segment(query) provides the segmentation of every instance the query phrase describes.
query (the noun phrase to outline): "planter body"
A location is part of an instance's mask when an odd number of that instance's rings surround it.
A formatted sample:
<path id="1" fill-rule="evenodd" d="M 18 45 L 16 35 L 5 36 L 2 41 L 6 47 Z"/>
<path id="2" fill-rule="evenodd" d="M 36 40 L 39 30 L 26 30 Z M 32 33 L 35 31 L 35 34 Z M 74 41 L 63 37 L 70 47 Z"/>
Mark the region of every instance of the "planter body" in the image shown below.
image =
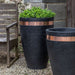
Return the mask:
<path id="1" fill-rule="evenodd" d="M 47 42 L 48 54 L 50 59 L 53 72 L 53 75 L 75 75 L 75 29 L 73 28 L 56 28 L 52 29 L 48 29 L 46 30 L 47 36 Z"/>
<path id="2" fill-rule="evenodd" d="M 32 18 L 28 19 L 30 18 L 26 19 L 28 18 L 24 19 L 26 18 L 20 18 L 20 29 L 22 42 L 24 53 L 26 60 L 28 68 L 33 69 L 41 69 L 46 68 L 48 60 L 48 56 L 46 42 L 46 34 L 45 30 L 48 28 L 53 28 L 53 20 L 55 19 L 51 18 L 41 19 Z"/>

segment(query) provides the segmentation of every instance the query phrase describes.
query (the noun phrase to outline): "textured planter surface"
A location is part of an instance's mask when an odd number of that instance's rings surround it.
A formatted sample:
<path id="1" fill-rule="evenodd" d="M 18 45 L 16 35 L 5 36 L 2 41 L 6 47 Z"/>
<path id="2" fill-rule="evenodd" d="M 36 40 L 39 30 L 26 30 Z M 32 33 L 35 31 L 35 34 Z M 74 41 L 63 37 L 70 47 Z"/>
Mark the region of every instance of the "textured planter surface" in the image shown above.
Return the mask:
<path id="1" fill-rule="evenodd" d="M 75 75 L 75 29 L 73 28 L 56 28 L 52 29 L 48 29 L 46 30 L 47 34 L 47 45 L 49 57 L 50 59 L 53 72 L 53 75 Z"/>
<path id="2" fill-rule="evenodd" d="M 29 19 L 25 18 L 27 19 L 24 18 L 21 18 L 20 21 L 20 27 L 22 42 L 23 48 L 25 57 L 27 62 L 28 68 L 35 69 L 42 69 L 47 67 L 48 57 L 47 49 L 46 42 L 46 34 L 45 30 L 48 28 L 52 28 L 53 26 L 53 17 L 52 19 L 48 18 L 44 19 L 39 19 L 33 18 Z"/>

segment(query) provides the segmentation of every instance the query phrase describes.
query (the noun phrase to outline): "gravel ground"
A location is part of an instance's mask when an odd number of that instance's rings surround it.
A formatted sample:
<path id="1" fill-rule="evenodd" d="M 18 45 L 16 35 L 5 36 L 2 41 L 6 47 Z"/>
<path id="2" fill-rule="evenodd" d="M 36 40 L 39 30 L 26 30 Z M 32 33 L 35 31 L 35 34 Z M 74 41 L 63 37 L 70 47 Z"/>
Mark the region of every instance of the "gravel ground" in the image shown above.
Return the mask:
<path id="1" fill-rule="evenodd" d="M 0 58 L 0 75 L 52 75 L 51 67 L 49 63 L 48 66 L 46 69 L 38 70 L 36 70 L 28 69 L 26 64 L 24 56 L 22 56 L 13 64 L 15 65 L 13 65 L 9 68 L 6 67 L 6 59 L 3 60 L 3 58 Z"/>

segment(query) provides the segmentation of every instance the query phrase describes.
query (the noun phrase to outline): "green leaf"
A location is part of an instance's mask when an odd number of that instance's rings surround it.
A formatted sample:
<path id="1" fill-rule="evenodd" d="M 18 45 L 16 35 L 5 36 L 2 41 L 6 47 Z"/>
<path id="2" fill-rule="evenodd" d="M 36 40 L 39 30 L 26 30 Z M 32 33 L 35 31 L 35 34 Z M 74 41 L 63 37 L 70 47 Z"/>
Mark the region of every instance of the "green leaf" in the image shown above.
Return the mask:
<path id="1" fill-rule="evenodd" d="M 50 18 L 55 16 L 56 14 L 50 10 L 44 9 L 39 8 L 41 7 L 32 7 L 31 9 L 27 9 L 22 12 L 21 12 L 19 17 L 24 18 Z"/>

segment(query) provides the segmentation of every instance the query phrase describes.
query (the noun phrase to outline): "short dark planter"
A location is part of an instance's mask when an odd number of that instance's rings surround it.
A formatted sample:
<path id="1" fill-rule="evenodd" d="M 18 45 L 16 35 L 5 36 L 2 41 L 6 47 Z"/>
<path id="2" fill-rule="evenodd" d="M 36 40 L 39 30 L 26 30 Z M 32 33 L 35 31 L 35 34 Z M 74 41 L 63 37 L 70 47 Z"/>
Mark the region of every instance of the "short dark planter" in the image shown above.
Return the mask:
<path id="1" fill-rule="evenodd" d="M 46 34 L 45 30 L 48 28 L 53 28 L 53 22 L 54 18 L 20 18 L 20 29 L 22 42 L 24 53 L 26 60 L 28 68 L 33 69 L 41 69 L 46 68 L 48 60 L 48 56 L 46 42 Z"/>
<path id="2" fill-rule="evenodd" d="M 75 75 L 75 29 L 73 28 L 50 28 L 52 29 L 48 29 L 46 30 L 47 36 L 47 45 L 49 57 L 50 59 L 53 72 L 53 75 Z"/>

